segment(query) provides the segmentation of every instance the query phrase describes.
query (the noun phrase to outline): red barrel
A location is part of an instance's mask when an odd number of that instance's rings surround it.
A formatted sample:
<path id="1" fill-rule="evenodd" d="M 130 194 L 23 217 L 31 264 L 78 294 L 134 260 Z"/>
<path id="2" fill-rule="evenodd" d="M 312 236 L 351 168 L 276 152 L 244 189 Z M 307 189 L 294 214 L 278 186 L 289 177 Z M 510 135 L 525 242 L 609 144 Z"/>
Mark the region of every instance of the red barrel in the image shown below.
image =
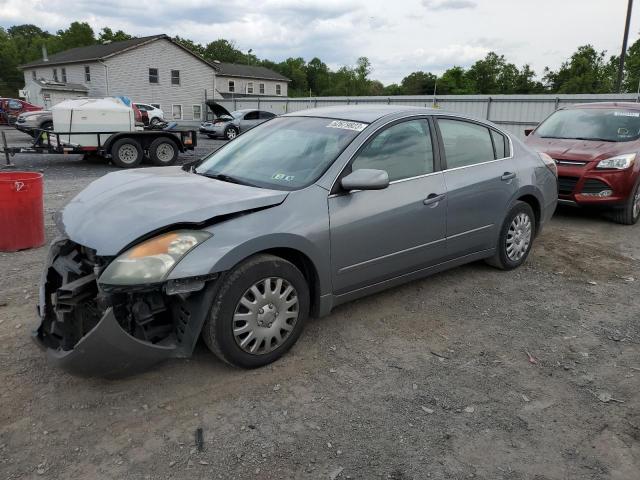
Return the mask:
<path id="1" fill-rule="evenodd" d="M 43 177 L 42 173 L 15 171 L 17 172 L 0 172 L 0 251 L 8 252 L 41 246 L 45 243 L 43 204 Z"/>

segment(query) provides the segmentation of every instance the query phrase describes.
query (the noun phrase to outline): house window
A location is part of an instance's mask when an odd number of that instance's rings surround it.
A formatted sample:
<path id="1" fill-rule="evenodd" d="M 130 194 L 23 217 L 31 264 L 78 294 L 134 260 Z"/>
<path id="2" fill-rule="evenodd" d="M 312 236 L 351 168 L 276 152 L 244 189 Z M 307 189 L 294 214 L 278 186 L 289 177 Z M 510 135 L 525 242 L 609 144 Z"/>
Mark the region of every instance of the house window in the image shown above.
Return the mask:
<path id="1" fill-rule="evenodd" d="M 84 66 L 84 70 L 85 80 L 86 82 L 90 82 L 91 80 L 90 66 Z"/>
<path id="2" fill-rule="evenodd" d="M 37 72 L 38 71 L 34 70 L 32 72 L 32 79 L 35 80 L 37 79 Z"/>
<path id="3" fill-rule="evenodd" d="M 264 94 L 265 92 L 265 85 L 264 83 L 260 83 L 259 86 L 259 92 L 260 94 Z"/>
<path id="4" fill-rule="evenodd" d="M 249 94 L 253 94 L 254 90 L 254 87 L 253 82 L 248 82 L 247 87 L 247 93 Z"/>
<path id="5" fill-rule="evenodd" d="M 53 77 L 54 81 L 58 82 L 58 75 L 57 70 L 55 67 L 53 70 Z"/>
<path id="6" fill-rule="evenodd" d="M 158 69 L 156 68 L 149 68 L 149 83 L 158 84 L 159 82 Z"/>
<path id="7" fill-rule="evenodd" d="M 282 94 L 281 91 L 281 86 L 280 84 L 276 84 L 275 88 L 276 94 L 276 95 L 280 95 Z"/>
<path id="8" fill-rule="evenodd" d="M 182 118 L 182 105 L 178 104 L 173 104 L 172 107 L 172 118 L 175 120 L 181 120 Z"/>
<path id="9" fill-rule="evenodd" d="M 228 83 L 228 91 L 231 92 L 235 92 L 235 82 L 232 80 L 231 79 Z"/>
<path id="10" fill-rule="evenodd" d="M 67 82 L 66 68 L 62 68 L 61 71 L 62 82 L 65 83 Z"/>
<path id="11" fill-rule="evenodd" d="M 180 71 L 178 70 L 171 70 L 171 81 L 172 85 L 180 85 Z"/>
<path id="12" fill-rule="evenodd" d="M 201 105 L 194 105 L 192 106 L 193 110 L 193 120 L 201 120 Z"/>

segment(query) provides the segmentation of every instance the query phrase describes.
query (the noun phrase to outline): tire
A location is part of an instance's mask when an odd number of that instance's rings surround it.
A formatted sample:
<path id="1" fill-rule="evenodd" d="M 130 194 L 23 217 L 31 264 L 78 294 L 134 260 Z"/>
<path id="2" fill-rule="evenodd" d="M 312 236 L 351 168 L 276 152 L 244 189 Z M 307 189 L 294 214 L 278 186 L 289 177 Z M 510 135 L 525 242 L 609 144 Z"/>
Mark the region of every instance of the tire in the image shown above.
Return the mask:
<path id="1" fill-rule="evenodd" d="M 142 162 L 144 155 L 141 145 L 135 139 L 126 137 L 116 140 L 111 147 L 111 152 L 112 162 L 117 166 L 121 168 L 133 168 L 137 166 Z"/>
<path id="2" fill-rule="evenodd" d="M 536 232 L 536 219 L 533 211 L 530 205 L 521 201 L 517 201 L 507 214 L 500 230 L 496 251 L 494 256 L 485 261 L 490 265 L 503 270 L 512 270 L 522 265 L 527 258 L 530 252 Z"/>
<path id="3" fill-rule="evenodd" d="M 221 279 L 222 283 L 212 304 L 209 316 L 202 330 L 202 336 L 206 345 L 220 359 L 234 366 L 245 368 L 257 368 L 273 362 L 287 352 L 300 336 L 309 313 L 309 288 L 304 276 L 292 263 L 273 255 L 260 254 L 246 259 Z M 286 317 L 283 313 L 297 314 L 297 318 Z M 286 305 L 294 300 L 294 294 L 298 304 Z M 256 289 L 257 295 L 252 294 L 252 289 Z M 252 305 L 252 310 L 243 305 Z M 277 332 L 280 336 L 280 340 L 275 336 Z M 277 328 L 285 325 L 290 328 Z M 234 334 L 234 328 L 240 331 Z M 293 289 L 287 294 L 289 287 Z"/>
<path id="4" fill-rule="evenodd" d="M 154 126 L 161 121 L 160 120 L 158 117 L 153 117 L 149 122 L 151 126 Z"/>
<path id="5" fill-rule="evenodd" d="M 51 121 L 45 121 L 47 122 L 43 122 L 40 127 L 43 130 L 52 131 L 53 129 L 53 122 Z"/>
<path id="6" fill-rule="evenodd" d="M 173 165 L 176 161 L 178 159 L 179 151 L 178 147 L 174 141 L 167 137 L 160 137 L 152 142 L 149 148 L 149 156 L 152 164 L 158 166 L 166 166 Z"/>
<path id="7" fill-rule="evenodd" d="M 233 127 L 229 127 L 225 130 L 224 135 L 225 139 L 230 140 L 232 140 L 236 138 L 239 132 L 238 132 L 237 128 Z"/>
<path id="8" fill-rule="evenodd" d="M 640 179 L 635 185 L 629 197 L 626 201 L 623 207 L 614 209 L 610 212 L 609 216 L 614 222 L 625 225 L 635 225 L 640 217 Z"/>

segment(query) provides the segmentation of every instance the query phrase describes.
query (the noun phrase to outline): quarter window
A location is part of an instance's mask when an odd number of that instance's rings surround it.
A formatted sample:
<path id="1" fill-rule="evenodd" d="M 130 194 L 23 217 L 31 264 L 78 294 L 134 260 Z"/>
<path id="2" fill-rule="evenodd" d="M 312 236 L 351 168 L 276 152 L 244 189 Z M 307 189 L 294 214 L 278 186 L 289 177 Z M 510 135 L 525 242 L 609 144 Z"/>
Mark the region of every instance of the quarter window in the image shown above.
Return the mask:
<path id="1" fill-rule="evenodd" d="M 498 159 L 505 158 L 509 156 L 509 149 L 507 140 L 505 136 L 501 134 L 494 130 L 490 130 L 494 145 L 495 153 L 495 158 Z"/>
<path id="2" fill-rule="evenodd" d="M 88 82 L 92 81 L 91 80 L 90 66 L 84 66 L 85 81 Z"/>
<path id="3" fill-rule="evenodd" d="M 172 85 L 180 85 L 180 71 L 178 70 L 171 70 L 171 81 Z"/>
<path id="4" fill-rule="evenodd" d="M 492 140 L 488 128 L 480 125 L 464 121 L 448 119 L 439 119 L 438 122 L 444 146 L 447 169 L 472 165 L 488 161 L 494 160 L 495 157 Z"/>
<path id="5" fill-rule="evenodd" d="M 156 68 L 149 68 L 148 73 L 149 71 L 149 83 L 156 84 L 160 83 L 159 82 L 159 78 L 158 69 Z"/>
<path id="6" fill-rule="evenodd" d="M 392 181 L 419 176 L 434 172 L 433 151 L 429 126 L 426 120 L 411 120 L 391 126 L 375 136 L 356 157 L 352 164 L 352 170 L 363 169 L 375 169 L 387 171 L 390 181 Z"/>
<path id="7" fill-rule="evenodd" d="M 235 82 L 231 80 L 228 83 L 228 91 L 231 92 L 235 92 Z"/>

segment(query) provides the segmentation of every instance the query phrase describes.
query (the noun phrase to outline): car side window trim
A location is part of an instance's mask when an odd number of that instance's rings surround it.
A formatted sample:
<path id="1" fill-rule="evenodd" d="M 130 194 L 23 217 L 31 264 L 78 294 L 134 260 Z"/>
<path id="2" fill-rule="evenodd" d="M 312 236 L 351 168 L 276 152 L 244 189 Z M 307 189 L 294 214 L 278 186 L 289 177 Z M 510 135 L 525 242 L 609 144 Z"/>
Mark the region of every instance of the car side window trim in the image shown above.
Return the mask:
<path id="1" fill-rule="evenodd" d="M 399 179 L 389 182 L 390 185 L 402 182 L 413 180 L 440 173 L 441 162 L 440 161 L 440 153 L 435 136 L 434 124 L 432 120 L 432 115 L 422 113 L 418 115 L 414 115 L 392 120 L 382 125 L 368 135 L 363 142 L 351 156 L 335 179 L 330 191 L 329 198 L 343 194 L 340 187 L 340 180 L 350 173 L 353 162 L 362 151 L 382 132 L 398 124 L 414 120 L 422 120 L 426 122 L 429 129 L 429 134 L 433 155 L 433 167 L 435 171 L 416 176 Z"/>
<path id="2" fill-rule="evenodd" d="M 482 122 L 469 118 L 452 115 L 438 115 L 433 118 L 435 125 L 435 132 L 437 137 L 441 163 L 442 171 L 454 171 L 506 160 L 513 158 L 513 152 L 512 141 L 509 135 Z M 495 159 L 462 166 L 459 167 L 447 168 L 446 158 L 446 154 L 444 150 L 444 144 L 440 128 L 438 122 L 439 119 L 463 121 L 468 123 L 472 123 L 497 132 L 509 140 L 505 146 L 509 151 L 509 155 L 503 158 Z M 491 134 L 489 135 L 492 139 L 492 146 L 493 144 L 493 138 Z M 495 145 L 494 147 L 494 157 L 495 155 Z"/>

